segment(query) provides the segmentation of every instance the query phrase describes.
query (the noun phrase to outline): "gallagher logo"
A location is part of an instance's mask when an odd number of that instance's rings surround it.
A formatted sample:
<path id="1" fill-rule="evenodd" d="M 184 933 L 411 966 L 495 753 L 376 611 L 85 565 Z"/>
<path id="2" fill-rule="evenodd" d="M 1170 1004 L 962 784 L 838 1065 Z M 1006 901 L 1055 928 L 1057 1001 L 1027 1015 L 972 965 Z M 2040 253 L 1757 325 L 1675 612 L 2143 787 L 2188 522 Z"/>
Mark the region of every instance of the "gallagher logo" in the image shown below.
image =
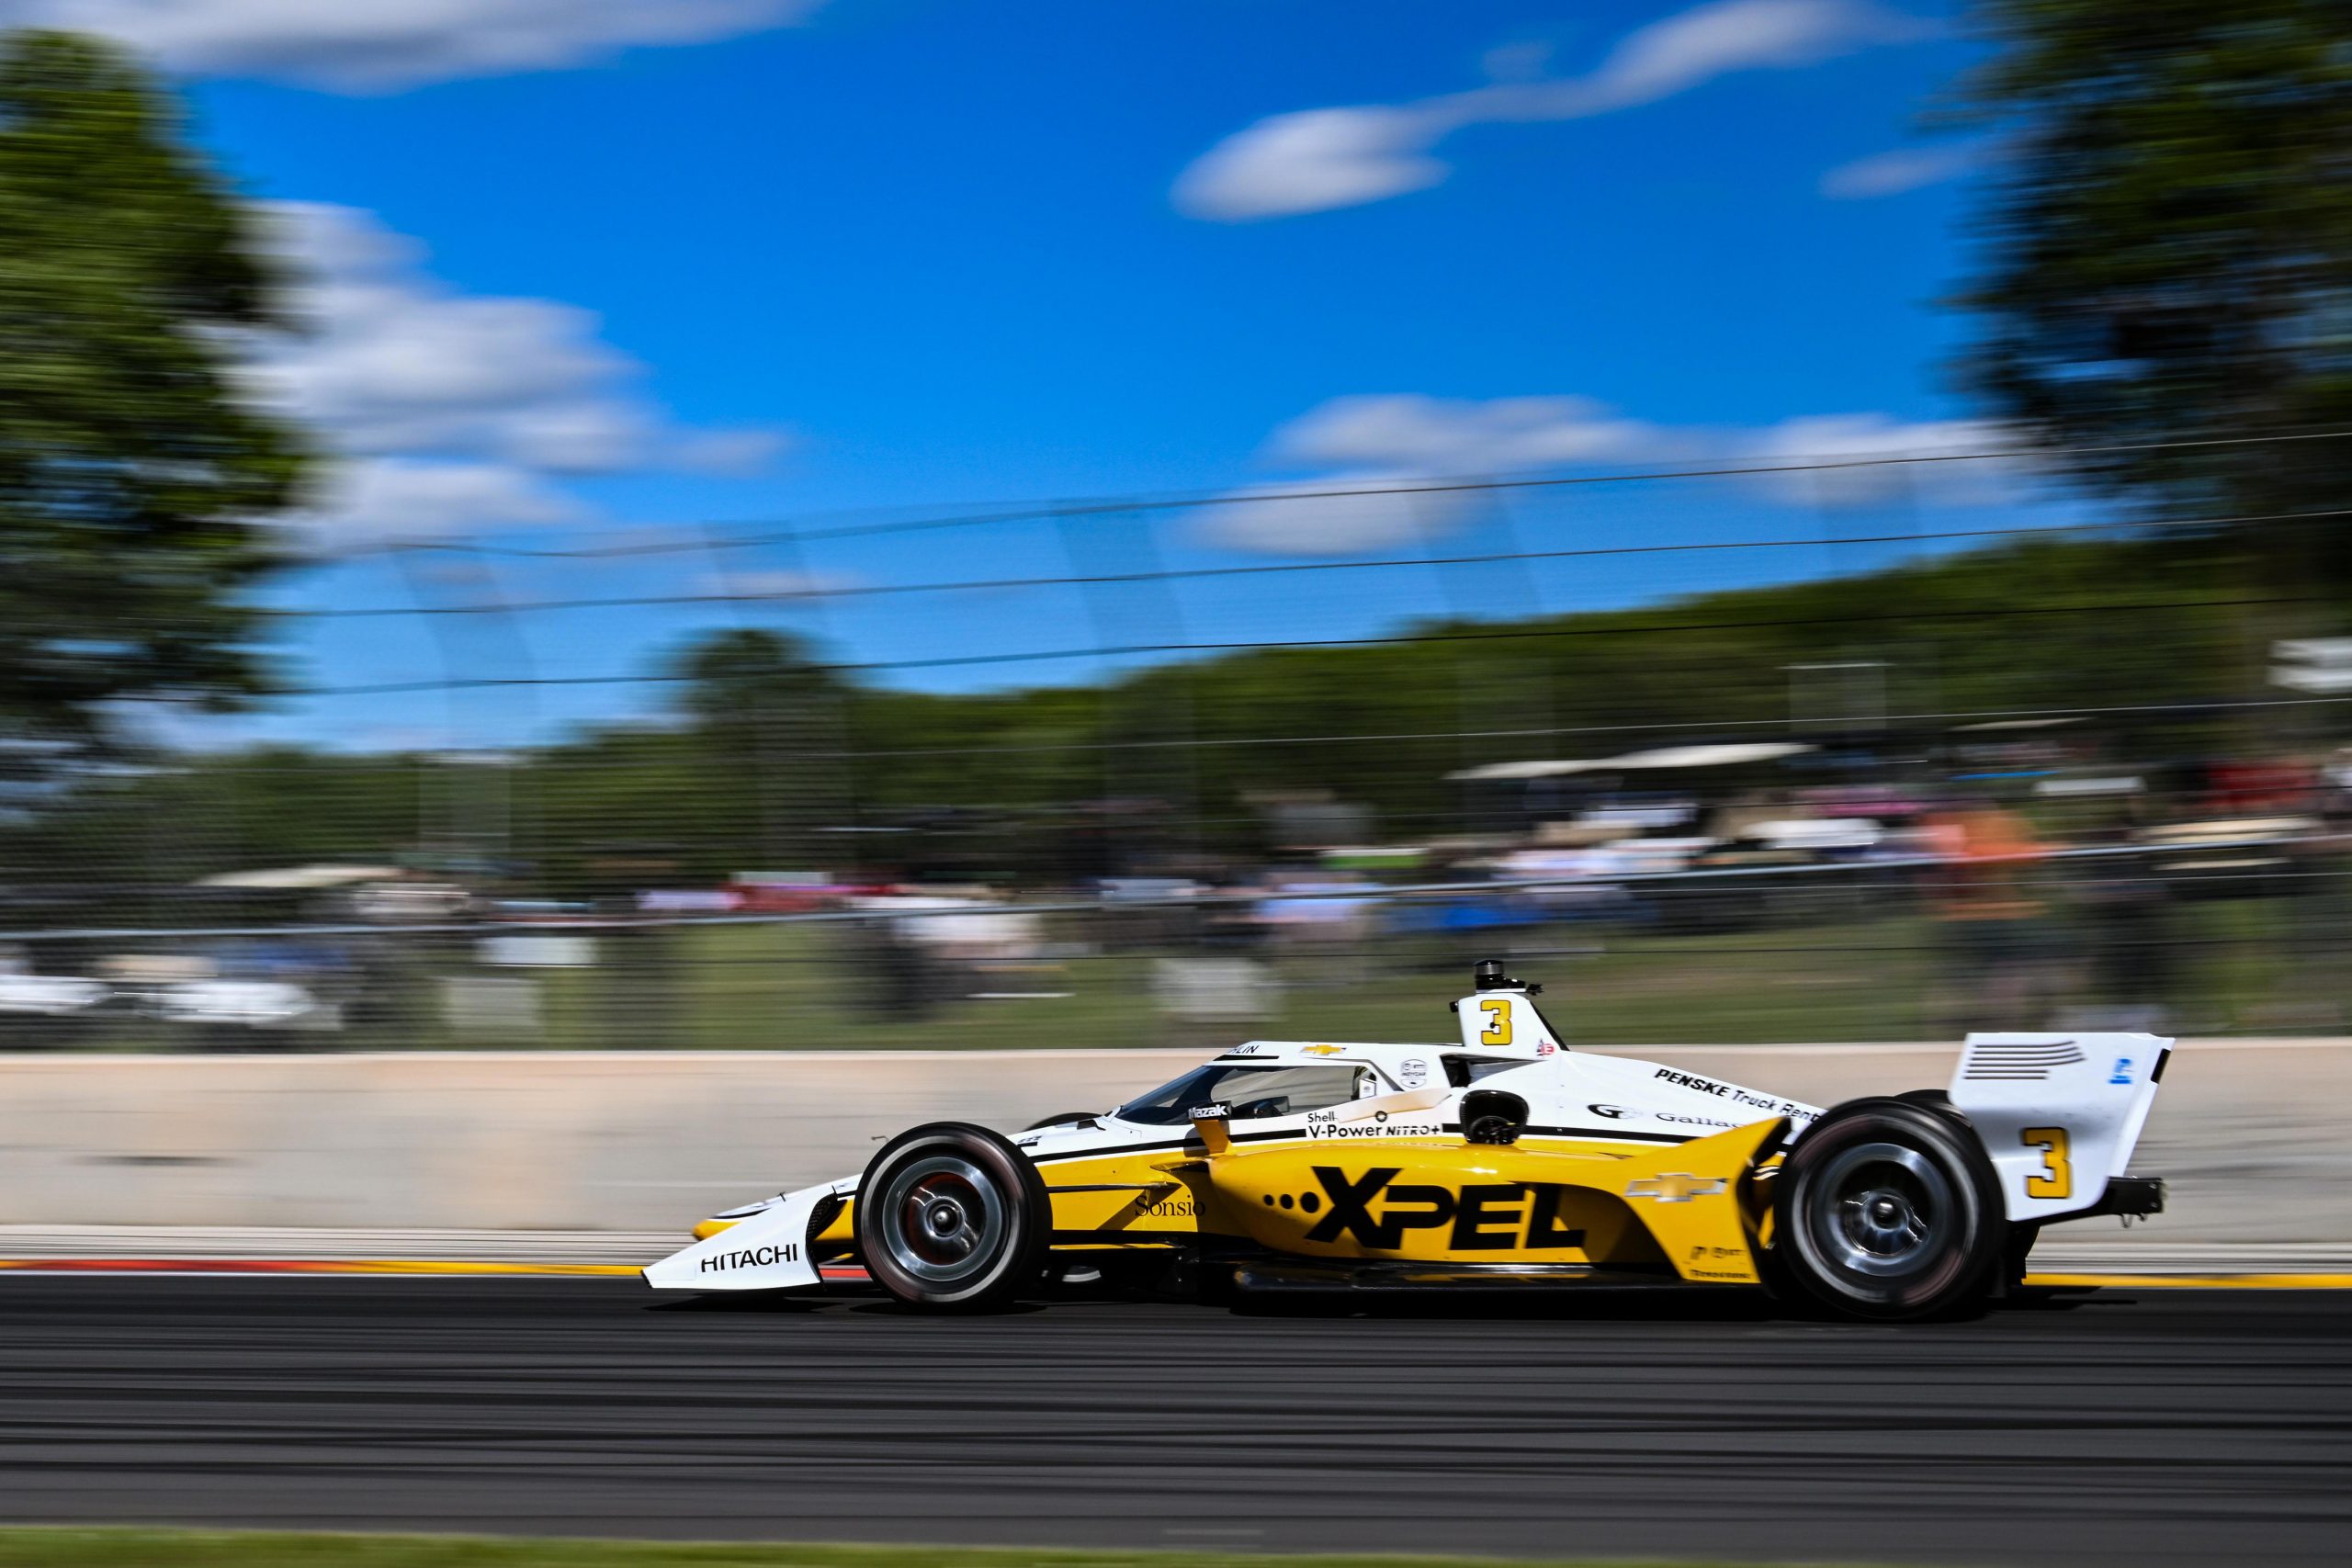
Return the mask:
<path id="1" fill-rule="evenodd" d="M 1330 1203 L 1330 1210 L 1303 1238 L 1309 1243 L 1330 1243 L 1348 1235 L 1367 1249 L 1392 1250 L 1401 1247 L 1406 1232 L 1452 1227 L 1445 1246 L 1453 1250 L 1488 1250 L 1581 1248 L 1585 1242 L 1585 1230 L 1558 1223 L 1564 1190 L 1560 1184 L 1505 1182 L 1468 1185 L 1457 1190 L 1435 1185 L 1396 1184 L 1399 1168 L 1375 1168 L 1352 1179 L 1340 1168 L 1314 1167 L 1314 1174 Z M 1376 1199 L 1383 1206 L 1377 1216 L 1371 1208 Z"/>

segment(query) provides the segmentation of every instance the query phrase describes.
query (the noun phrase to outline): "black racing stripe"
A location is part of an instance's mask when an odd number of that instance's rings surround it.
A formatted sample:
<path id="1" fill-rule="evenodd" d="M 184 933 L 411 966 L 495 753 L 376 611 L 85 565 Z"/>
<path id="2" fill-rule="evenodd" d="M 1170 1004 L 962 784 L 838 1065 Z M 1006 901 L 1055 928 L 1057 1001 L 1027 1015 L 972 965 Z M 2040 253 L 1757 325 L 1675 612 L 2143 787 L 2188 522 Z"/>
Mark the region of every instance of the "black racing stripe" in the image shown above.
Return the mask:
<path id="1" fill-rule="evenodd" d="M 1607 1142 L 1636 1142 L 1678 1145 L 1709 1134 L 1680 1134 L 1581 1127 L 1539 1125 L 1523 1128 L 1522 1135 L 1578 1138 Z M 1104 1147 L 1094 1150 L 1033 1158 L 1033 1163 L 1040 1167 L 1071 1161 L 1184 1149 L 1192 1140 L 1181 1138 Z M 1300 1130 L 1269 1130 L 1228 1134 L 1232 1143 L 1282 1141 L 1319 1142 Z M 1441 1134 L 1461 1131 L 1457 1122 L 1443 1122 L 1435 1131 Z M 1365 1139 L 1345 1141 L 1375 1143 L 1381 1140 Z"/>
<path id="2" fill-rule="evenodd" d="M 1198 1141 L 1189 1137 L 1108 1146 L 1090 1151 L 1031 1157 L 1033 1164 L 1040 1167 L 1062 1162 L 1198 1147 Z M 1317 1142 L 1303 1130 L 1276 1130 L 1227 1134 L 1233 1144 L 1278 1141 Z M 1459 1133 L 1459 1123 L 1448 1122 L 1428 1130 L 1438 1134 Z"/>
<path id="3" fill-rule="evenodd" d="M 1187 1140 L 1179 1138 L 1172 1140 L 1159 1140 L 1131 1144 L 1108 1145 L 1097 1149 L 1043 1156 L 1032 1156 L 1033 1164 L 1042 1167 L 1073 1160 L 1100 1158 L 1121 1155 L 1144 1154 L 1182 1149 Z"/>
<path id="4" fill-rule="evenodd" d="M 1558 1126 L 1532 1126 L 1522 1129 L 1522 1135 L 1575 1137 L 1606 1141 L 1631 1141 L 1675 1145 L 1696 1140 L 1703 1134 L 1676 1134 Z"/>

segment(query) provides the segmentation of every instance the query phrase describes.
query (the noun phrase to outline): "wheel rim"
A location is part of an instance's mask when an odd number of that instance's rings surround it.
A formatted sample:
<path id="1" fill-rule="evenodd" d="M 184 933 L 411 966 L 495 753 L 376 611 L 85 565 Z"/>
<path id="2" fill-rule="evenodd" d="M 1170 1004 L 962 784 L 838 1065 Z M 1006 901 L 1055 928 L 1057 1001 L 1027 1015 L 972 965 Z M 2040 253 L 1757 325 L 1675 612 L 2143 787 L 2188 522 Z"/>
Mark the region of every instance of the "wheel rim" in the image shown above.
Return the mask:
<path id="1" fill-rule="evenodd" d="M 1923 1271 L 1939 1258 L 1959 1209 L 1958 1196 L 1947 1174 L 1917 1150 L 1890 1143 L 1867 1143 L 1838 1152 L 1815 1177 L 1808 1227 L 1818 1248 L 1834 1264 L 1855 1274 L 1876 1279 L 1901 1279 Z"/>
<path id="2" fill-rule="evenodd" d="M 956 1156 L 944 1155 L 919 1159 L 891 1175 L 878 1208 L 885 1219 L 884 1242 L 893 1262 L 911 1275 L 932 1284 L 955 1284 L 985 1269 L 1001 1251 L 1007 1226 L 1006 1207 L 995 1181 L 973 1163 Z"/>

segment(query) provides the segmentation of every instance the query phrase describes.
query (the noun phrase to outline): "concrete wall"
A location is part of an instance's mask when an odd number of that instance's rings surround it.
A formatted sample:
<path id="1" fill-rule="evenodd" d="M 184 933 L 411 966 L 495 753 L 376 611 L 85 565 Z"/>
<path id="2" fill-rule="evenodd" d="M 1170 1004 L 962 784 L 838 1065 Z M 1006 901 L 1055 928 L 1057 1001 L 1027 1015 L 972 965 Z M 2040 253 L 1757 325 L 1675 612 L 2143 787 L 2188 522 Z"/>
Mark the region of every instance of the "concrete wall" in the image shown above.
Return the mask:
<path id="1" fill-rule="evenodd" d="M 1105 1108 L 1200 1061 L 1198 1051 L 849 1053 L 437 1054 L 255 1057 L 0 1055 L 0 1224 L 347 1226 L 655 1230 L 680 1227 L 718 1207 L 863 1168 L 879 1139 L 917 1122 L 955 1116 L 1012 1130 L 1049 1113 Z M 2151 1235 L 2171 1242 L 2352 1241 L 2352 1042 L 2187 1042 L 2168 1074 L 2136 1168 L 2173 1179 L 2174 1210 Z M 1795 1047 L 1651 1047 L 1639 1055 L 1826 1104 L 1860 1094 L 1943 1085 L 1954 1061 L 1951 1047 L 1824 1045 Z"/>

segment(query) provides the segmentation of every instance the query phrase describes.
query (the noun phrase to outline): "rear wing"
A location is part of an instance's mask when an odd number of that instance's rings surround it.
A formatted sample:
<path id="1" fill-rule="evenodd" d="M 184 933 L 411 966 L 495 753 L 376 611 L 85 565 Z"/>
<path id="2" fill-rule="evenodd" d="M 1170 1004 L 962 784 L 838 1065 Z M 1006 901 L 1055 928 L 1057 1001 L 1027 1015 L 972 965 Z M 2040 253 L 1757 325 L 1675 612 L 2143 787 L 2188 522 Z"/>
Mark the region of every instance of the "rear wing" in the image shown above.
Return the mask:
<path id="1" fill-rule="evenodd" d="M 1998 1174 L 2008 1217 L 2012 1222 L 2043 1222 L 2089 1212 L 2103 1212 L 2111 1181 L 2125 1175 L 2174 1045 L 2173 1040 L 2143 1032 L 1972 1034 L 1968 1036 L 1948 1092 L 1955 1105 L 1970 1118 Z"/>

